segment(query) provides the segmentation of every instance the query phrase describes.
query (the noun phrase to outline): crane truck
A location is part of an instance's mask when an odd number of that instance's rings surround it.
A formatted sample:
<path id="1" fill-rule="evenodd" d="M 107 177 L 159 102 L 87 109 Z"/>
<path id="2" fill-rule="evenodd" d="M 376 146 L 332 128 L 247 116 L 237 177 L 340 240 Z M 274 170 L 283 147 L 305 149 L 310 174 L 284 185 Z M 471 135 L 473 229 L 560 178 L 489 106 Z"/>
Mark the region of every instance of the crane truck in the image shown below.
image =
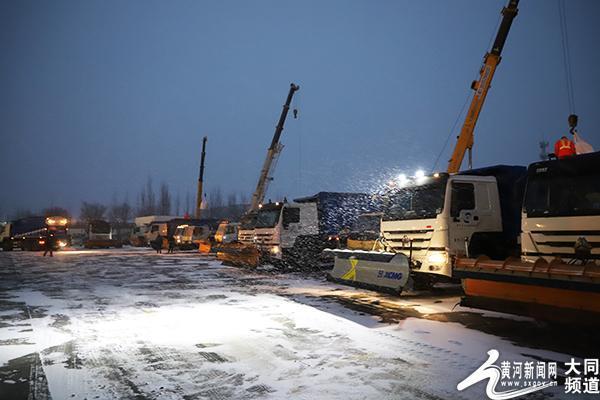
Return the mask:
<path id="1" fill-rule="evenodd" d="M 474 142 L 474 130 L 496 70 L 512 23 L 518 12 L 518 0 L 510 0 L 502 12 L 503 17 L 490 51 L 485 54 L 478 80 L 472 82 L 473 96 L 445 174 L 440 172 L 427 177 L 421 172 L 411 179 L 402 173 L 384 195 L 386 202 L 380 228 L 380 236 L 384 251 L 337 251 L 334 268 L 329 275 L 330 279 L 353 285 L 365 285 L 381 287 L 386 290 L 401 291 L 411 273 L 416 286 L 429 286 L 437 281 L 452 278 L 452 269 L 455 257 L 475 251 L 495 251 L 502 257 L 510 247 L 516 245 L 515 218 L 515 202 L 510 193 L 521 190 L 525 167 L 499 166 L 459 173 L 466 153 L 468 152 L 469 169 L 472 165 L 472 149 Z M 507 245 L 493 247 L 499 241 Z"/>
<path id="2" fill-rule="evenodd" d="M 263 202 L 268 188 L 269 183 L 273 180 L 272 175 L 278 158 L 283 148 L 283 144 L 280 141 L 281 136 L 294 94 L 301 88 L 294 83 L 290 83 L 290 87 L 271 142 L 266 155 L 255 190 L 252 195 L 251 204 L 249 210 L 242 216 L 238 230 L 238 242 L 225 244 L 221 244 L 217 254 L 218 259 L 233 264 L 256 264 L 258 257 L 256 250 L 253 245 L 255 235 L 254 233 L 259 207 Z"/>
<path id="3" fill-rule="evenodd" d="M 244 244 L 252 244 L 254 237 L 254 225 L 256 222 L 256 215 L 259 209 L 259 205 L 263 203 L 269 184 L 273 179 L 272 174 L 276 165 L 279 156 L 283 148 L 283 144 L 281 144 L 280 139 L 293 97 L 295 92 L 299 90 L 299 86 L 293 83 L 291 84 L 270 145 L 267 150 L 267 154 L 261 170 L 255 190 L 252 195 L 250 209 L 242 219 L 238 234 L 239 241 Z"/>

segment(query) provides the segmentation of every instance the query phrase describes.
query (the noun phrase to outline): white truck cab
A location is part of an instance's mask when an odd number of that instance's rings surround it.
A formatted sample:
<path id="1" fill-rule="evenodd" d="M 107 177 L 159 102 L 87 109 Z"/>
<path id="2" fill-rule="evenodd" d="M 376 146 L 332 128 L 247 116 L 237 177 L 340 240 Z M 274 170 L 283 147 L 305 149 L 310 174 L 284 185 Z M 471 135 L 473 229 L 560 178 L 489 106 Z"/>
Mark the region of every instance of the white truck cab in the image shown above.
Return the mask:
<path id="1" fill-rule="evenodd" d="M 534 163 L 529 168 L 523 209 L 521 243 L 523 260 L 532 262 L 541 257 L 549 262 L 556 258 L 560 258 L 565 262 L 573 262 L 581 260 L 600 262 L 600 151 L 561 159 Z"/>
<path id="2" fill-rule="evenodd" d="M 268 253 L 272 258 L 281 259 L 288 251 L 294 247 L 297 239 L 301 236 L 315 236 L 319 234 L 318 225 L 318 217 L 316 203 L 307 203 L 303 204 L 299 203 L 278 202 L 276 203 L 267 203 L 260 206 L 257 216 L 254 232 L 254 242 L 259 250 L 264 253 Z"/>
<path id="3" fill-rule="evenodd" d="M 453 260 L 457 256 L 471 256 L 475 254 L 492 254 L 497 253 L 497 257 L 503 257 L 504 243 L 512 241 L 515 247 L 517 234 L 512 227 L 519 224 L 513 220 L 507 224 L 506 217 L 518 221 L 519 203 L 513 204 L 512 195 L 500 192 L 520 191 L 519 187 L 516 183 L 525 172 L 524 167 L 498 166 L 451 175 L 443 173 L 413 179 L 403 178 L 392 186 L 384 197 L 384 209 L 381 226 L 381 236 L 386 246 L 394 252 L 399 252 L 408 256 L 413 272 L 433 274 L 439 276 L 452 277 Z"/>

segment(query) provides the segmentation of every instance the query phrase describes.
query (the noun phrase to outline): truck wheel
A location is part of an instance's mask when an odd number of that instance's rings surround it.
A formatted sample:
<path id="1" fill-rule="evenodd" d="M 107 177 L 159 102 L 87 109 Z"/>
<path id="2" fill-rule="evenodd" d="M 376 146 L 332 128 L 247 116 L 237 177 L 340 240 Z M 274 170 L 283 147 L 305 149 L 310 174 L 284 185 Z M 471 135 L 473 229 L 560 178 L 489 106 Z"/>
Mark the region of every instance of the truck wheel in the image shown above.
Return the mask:
<path id="1" fill-rule="evenodd" d="M 421 273 L 414 273 L 412 277 L 413 285 L 413 289 L 416 290 L 430 290 L 433 288 L 434 282 L 432 278 L 429 274 Z"/>

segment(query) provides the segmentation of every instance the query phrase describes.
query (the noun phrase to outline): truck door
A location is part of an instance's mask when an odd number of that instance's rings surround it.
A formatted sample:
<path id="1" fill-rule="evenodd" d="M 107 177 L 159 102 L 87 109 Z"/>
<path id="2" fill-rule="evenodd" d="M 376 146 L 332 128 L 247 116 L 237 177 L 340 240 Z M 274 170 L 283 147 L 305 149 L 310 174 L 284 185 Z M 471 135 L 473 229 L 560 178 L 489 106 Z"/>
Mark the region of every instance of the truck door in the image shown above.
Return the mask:
<path id="1" fill-rule="evenodd" d="M 476 231 L 480 221 L 480 217 L 477 212 L 475 190 L 475 183 L 462 181 L 453 180 L 451 183 L 450 194 L 450 208 L 448 225 L 449 229 L 448 236 L 450 249 L 452 254 L 462 255 L 466 254 L 466 246 L 472 234 Z"/>

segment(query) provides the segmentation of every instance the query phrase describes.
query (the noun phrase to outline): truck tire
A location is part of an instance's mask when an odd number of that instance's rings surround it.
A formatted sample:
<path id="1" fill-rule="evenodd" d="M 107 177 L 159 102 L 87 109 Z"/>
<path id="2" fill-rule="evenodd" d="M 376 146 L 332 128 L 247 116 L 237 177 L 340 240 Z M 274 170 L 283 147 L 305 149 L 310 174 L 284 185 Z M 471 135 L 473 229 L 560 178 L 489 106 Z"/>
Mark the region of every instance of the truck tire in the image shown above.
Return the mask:
<path id="1" fill-rule="evenodd" d="M 411 277 L 412 281 L 412 285 L 414 290 L 431 290 L 435 282 L 431 274 L 425 273 L 413 273 Z"/>

